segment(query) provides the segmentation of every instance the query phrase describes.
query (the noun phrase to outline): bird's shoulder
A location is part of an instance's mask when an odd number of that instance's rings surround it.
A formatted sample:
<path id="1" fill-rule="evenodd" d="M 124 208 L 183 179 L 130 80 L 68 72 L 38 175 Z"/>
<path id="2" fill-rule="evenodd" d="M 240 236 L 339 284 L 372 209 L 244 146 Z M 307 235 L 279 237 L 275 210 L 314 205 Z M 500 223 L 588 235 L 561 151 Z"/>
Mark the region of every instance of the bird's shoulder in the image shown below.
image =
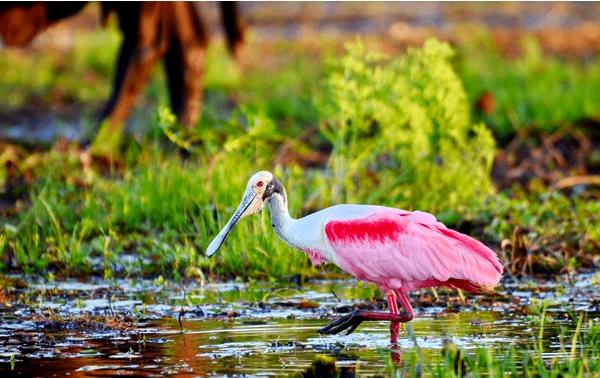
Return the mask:
<path id="1" fill-rule="evenodd" d="M 417 210 L 415 211 L 409 211 L 397 208 L 383 206 L 371 205 L 341 204 L 327 208 L 315 214 L 321 213 L 320 216 L 331 222 L 350 221 L 359 223 L 364 222 L 371 222 L 378 219 L 401 223 L 406 222 L 417 223 L 425 225 L 429 225 L 444 226 L 438 221 L 435 216 L 429 213 Z"/>
<path id="2" fill-rule="evenodd" d="M 433 215 L 420 211 L 408 211 L 389 207 L 365 205 L 338 205 L 327 209 L 321 216 L 324 220 L 324 230 L 327 237 L 330 241 L 339 240 L 369 239 L 378 240 L 398 240 L 402 235 L 413 234 L 417 232 L 437 232 L 441 229 L 445 229 L 444 225 L 437 221 Z"/>

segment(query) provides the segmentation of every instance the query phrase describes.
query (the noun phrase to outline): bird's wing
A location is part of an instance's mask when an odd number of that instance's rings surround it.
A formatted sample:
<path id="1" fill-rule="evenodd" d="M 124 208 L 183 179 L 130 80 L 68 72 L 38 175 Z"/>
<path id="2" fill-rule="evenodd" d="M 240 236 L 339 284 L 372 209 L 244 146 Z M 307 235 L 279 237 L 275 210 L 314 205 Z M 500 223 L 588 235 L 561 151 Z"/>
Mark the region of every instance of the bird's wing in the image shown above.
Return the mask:
<path id="1" fill-rule="evenodd" d="M 501 277 L 502 267 L 497 258 L 495 253 L 480 242 L 468 236 L 447 228 L 432 215 L 424 212 L 380 211 L 355 219 L 329 220 L 325 226 L 325 236 L 335 253 L 336 261 L 340 267 L 359 278 L 381 283 L 387 280 L 399 280 L 403 285 L 412 289 L 423 286 L 433 286 L 437 283 L 453 282 L 453 280 L 464 280 L 479 286 L 495 286 Z"/>

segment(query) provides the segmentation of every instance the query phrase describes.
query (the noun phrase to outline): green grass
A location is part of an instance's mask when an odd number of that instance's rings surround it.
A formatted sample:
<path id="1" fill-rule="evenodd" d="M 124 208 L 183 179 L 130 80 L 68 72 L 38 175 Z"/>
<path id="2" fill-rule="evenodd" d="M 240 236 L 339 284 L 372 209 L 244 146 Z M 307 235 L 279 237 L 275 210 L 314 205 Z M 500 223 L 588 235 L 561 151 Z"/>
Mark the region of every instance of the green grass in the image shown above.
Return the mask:
<path id="1" fill-rule="evenodd" d="M 87 274 L 99 269 L 90 265 L 91 257 L 103 257 L 111 262 L 118 261 L 118 253 L 133 252 L 139 257 L 141 271 L 150 274 L 165 274 L 172 277 L 184 274 L 194 274 L 194 268 L 205 268 L 207 272 L 225 276 L 263 277 L 267 275 L 276 277 L 302 273 L 310 268 L 305 256 L 290 250 L 274 238 L 267 215 L 252 218 L 241 223 L 228 240 L 226 250 L 218 257 L 209 261 L 201 257 L 202 251 L 239 202 L 248 173 L 256 169 L 254 164 L 259 158 L 237 160 L 233 154 L 218 154 L 210 158 L 201 158 L 185 161 L 154 146 L 137 152 L 129 151 L 132 163 L 122 177 L 106 177 L 74 165 L 67 169 L 69 177 L 63 177 L 63 170 L 76 157 L 54 152 L 48 154 L 48 165 L 38 168 L 47 172 L 35 185 L 30 196 L 31 203 L 17 218 L 6 223 L 2 232 L 5 243 L 5 253 L 13 254 L 19 269 L 29 272 L 41 272 L 50 267 L 61 273 L 75 275 Z M 301 170 L 280 174 L 290 186 L 302 175 Z M 296 214 L 303 196 L 300 192 L 289 201 Z M 242 148 L 245 140 L 230 140 L 231 149 Z M 219 218 L 213 218 L 215 205 Z M 108 254 L 104 245 L 109 238 Z M 282 263 L 273 264 L 273 259 Z M 112 268 L 104 265 L 103 270 Z M 83 178 L 83 182 L 73 178 Z"/>
<path id="2" fill-rule="evenodd" d="M 398 57 L 387 57 L 356 45 L 346 55 L 335 53 L 335 41 L 323 41 L 317 54 L 281 41 L 264 47 L 250 41 L 256 49 L 248 58 L 249 66 L 242 72 L 228 56 L 222 43 L 212 44 L 207 54 L 206 87 L 203 116 L 194 134 L 181 129 L 165 109 L 164 77 L 159 67 L 146 92 L 149 102 L 159 105 L 159 113 L 139 116 L 133 135 L 126 137 L 119 166 L 108 170 L 87 163 L 77 146 L 35 153 L 17 163 L 17 172 L 33 177 L 26 199 L 17 203 L 16 214 L 6 217 L 0 230 L 0 250 L 4 253 L 3 269 L 39 273 L 50 269 L 60 275 L 162 274 L 171 277 L 207 274 L 225 277 L 282 277 L 294 274 L 318 275 L 305 256 L 285 246 L 271 231 L 267 213 L 240 222 L 217 257 L 209 261 L 203 257 L 203 250 L 237 205 L 248 176 L 260 169 L 272 170 L 288 189 L 292 214 L 298 216 L 337 203 L 356 202 L 432 211 L 451 226 L 461 226 L 466 219 L 474 224 L 473 234 L 498 248 L 517 225 L 527 228 L 532 247 L 551 244 L 562 257 L 559 267 L 591 264 L 580 256 L 597 254 L 598 204 L 591 199 L 551 192 L 494 194 L 489 174 L 495 143 L 486 127 L 473 121 L 469 99 L 486 85 L 508 91 L 506 101 L 516 101 L 517 85 L 505 85 L 511 74 L 551 84 L 557 76 L 536 74 L 545 61 L 531 51 L 520 61 L 505 61 L 490 50 L 476 51 L 470 46 L 459 46 L 457 59 L 446 45 L 434 43 Z M 37 96 L 52 104 L 57 99 L 51 94 L 58 83 L 72 103 L 96 102 L 107 96 L 118 35 L 113 28 L 79 37 L 75 49 L 64 56 L 34 50 L 29 57 L 14 50 L 0 56 L 0 67 L 6 68 L 0 92 L 6 111 L 13 111 Z M 332 149 L 327 166 L 307 169 L 297 164 L 276 165 L 281 146 L 292 141 L 296 150 Z M 551 59 L 558 72 L 566 72 L 581 85 L 594 79 L 593 69 Z M 138 255 L 138 265 L 130 272 L 120 270 L 119 256 L 126 253 Z M 488 120 L 498 135 L 508 126 L 496 118 Z M 74 79 L 83 75 L 98 81 L 91 89 Z M 6 186 L 10 176 L 3 163 L 0 169 L 0 186 Z M 532 94 L 526 97 L 543 113 L 544 100 Z M 180 158 L 173 144 L 191 151 L 190 158 Z M 565 122 L 578 118 L 559 113 L 552 117 Z M 36 75 L 24 76 L 17 67 L 26 67 Z M 297 140 L 308 128 L 314 131 L 308 139 Z M 517 125 L 537 122 L 527 115 Z M 495 60 L 486 66 L 480 56 Z M 0 153 L 0 161 L 13 158 Z"/>
<path id="3" fill-rule="evenodd" d="M 20 49 L 4 49 L 0 55 L 0 68 L 2 85 L 0 87 L 0 110 L 6 112 L 19 110 L 34 101 L 41 103 L 45 102 L 62 105 L 74 103 L 98 103 L 102 98 L 107 98 L 112 84 L 110 78 L 116 58 L 121 37 L 114 26 L 92 32 L 88 31 L 79 31 L 75 32 L 73 48 L 65 52 L 51 49 L 33 49 L 29 51 L 24 51 Z"/>
<path id="4" fill-rule="evenodd" d="M 296 274 L 313 275 L 317 273 L 303 254 L 289 248 L 279 241 L 271 229 L 267 212 L 240 222 L 216 257 L 207 261 L 203 256 L 203 250 L 238 204 L 249 173 L 260 168 L 268 168 L 265 157 L 245 155 L 241 160 L 228 151 L 210 158 L 196 158 L 186 161 L 155 146 L 137 152 L 123 176 L 103 176 L 71 165 L 68 178 L 62 175 L 62 169 L 69 166 L 63 154 L 50 153 L 48 165 L 39 168 L 47 171 L 47 175 L 36 183 L 30 195 L 31 204 L 20 212 L 18 218 L 8 220 L 0 233 L 5 256 L 14 255 L 18 270 L 38 274 L 49 268 L 61 275 L 108 274 L 118 267 L 118 255 L 133 252 L 140 261 L 133 271 L 149 275 L 161 274 L 170 277 L 197 275 L 199 269 L 205 274 L 229 277 L 277 278 Z M 600 240 L 597 202 L 555 194 L 526 195 L 511 199 L 504 195 L 492 197 L 480 207 L 466 209 L 458 215 L 460 219 L 469 219 L 477 225 L 487 225 L 474 234 L 497 248 L 502 240 L 511 238 L 513 227 L 518 224 L 528 229 L 526 236 L 534 248 L 553 248 L 563 257 L 558 267 L 583 263 L 595 253 L 594 247 Z M 274 171 L 288 189 L 292 214 L 299 216 L 311 210 L 306 207 L 315 201 L 328 179 L 323 171 L 280 167 Z M 269 143 L 252 141 L 251 151 L 269 151 Z M 243 149 L 244 140 L 234 139 L 226 147 Z M 105 259 L 98 267 L 89 265 L 92 257 Z M 72 178 L 87 177 L 83 183 Z"/>
<path id="5" fill-rule="evenodd" d="M 462 198 L 473 197 L 473 193 L 445 184 L 432 189 L 430 178 L 445 170 L 450 174 L 467 162 L 461 158 L 475 152 L 474 145 L 467 143 L 466 134 L 471 131 L 464 92 L 457 105 L 442 98 L 424 98 L 413 102 L 413 113 L 398 117 L 414 117 L 426 113 L 428 107 L 438 107 L 439 117 L 423 122 L 454 131 L 452 144 L 443 145 L 444 134 L 436 128 L 426 131 L 410 126 L 410 122 L 392 123 L 396 116 L 377 97 L 370 117 L 383 126 L 357 144 L 364 127 L 362 119 L 367 115 L 342 109 L 331 111 L 338 103 L 321 105 L 316 99 L 312 104 L 329 125 L 322 132 L 335 146 L 326 169 L 305 170 L 296 165 L 272 167 L 278 146 L 296 132 L 295 127 L 281 129 L 269 115 L 294 118 L 295 108 L 259 107 L 250 102 L 215 127 L 200 129 L 200 133 L 190 141 L 182 137 L 168 112 L 163 111 L 152 127 L 167 133 L 172 141 L 193 151 L 193 157 L 185 161 L 161 147 L 159 142 L 127 148 L 124 156 L 125 168 L 122 174 L 105 176 L 81 163 L 76 148 L 66 152 L 52 151 L 45 155 L 34 176 L 38 178 L 30 194 L 30 206 L 21 211 L 6 234 L 6 252 L 13 255 L 17 267 L 26 271 L 40 271 L 50 267 L 66 274 L 87 274 L 100 268 L 90 264 L 90 257 L 103 256 L 105 262 L 118 261 L 110 255 L 131 251 L 148 263 L 140 271 L 151 273 L 191 274 L 197 266 L 220 276 L 280 277 L 292 274 L 314 273 L 305 256 L 289 249 L 274 237 L 266 215 L 243 222 L 227 241 L 227 250 L 216 259 L 208 261 L 201 257 L 203 249 L 224 223 L 239 200 L 247 179 L 255 170 L 272 169 L 289 189 L 291 211 L 298 216 L 312 210 L 343 202 L 377 203 L 408 208 L 419 207 L 431 210 L 448 210 Z M 415 50 L 405 62 L 381 62 L 376 69 L 397 82 L 411 78 L 410 68 L 432 59 L 438 68 L 437 76 L 415 81 L 406 81 L 398 91 L 429 85 L 448 74 L 449 90 L 458 91 L 462 89 L 448 62 L 449 47 L 437 44 L 429 46 L 424 55 Z M 373 83 L 341 79 L 337 76 L 347 64 L 370 64 L 369 57 L 359 46 L 353 46 L 340 67 L 332 70 L 329 91 L 345 93 L 346 88 L 369 89 Z M 476 150 L 488 157 L 471 159 L 474 165 L 452 174 L 457 177 L 468 172 L 474 175 L 466 180 L 479 182 L 474 188 L 484 194 L 489 191 L 488 169 L 493 146 Z M 404 168 L 411 173 L 404 179 L 406 191 L 422 192 L 427 188 L 431 196 L 413 204 L 414 196 L 403 196 L 395 172 Z M 352 136 L 355 142 L 349 143 L 345 134 L 335 135 L 334 123 L 346 122 L 343 117 L 348 117 L 350 126 L 339 130 Z M 382 193 L 391 188 L 399 195 L 372 197 L 377 185 Z M 431 150 L 415 164 L 411 160 L 422 147 Z M 432 143 L 403 147 L 403 139 L 422 142 L 431 139 Z M 387 146 L 378 141 L 385 139 L 394 134 L 398 137 Z M 387 160 L 388 167 L 376 168 L 377 160 Z M 453 200 L 440 203 L 435 200 L 446 194 Z M 295 89 L 301 82 L 294 79 L 288 86 Z M 103 265 L 104 275 L 110 275 L 110 266 Z M 361 191 L 356 191 L 354 182 L 362 182 Z M 460 118 L 444 118 L 444 111 Z M 279 94 L 274 94 L 274 103 L 280 103 Z M 286 79 L 289 70 L 278 72 Z M 376 179 L 367 176 L 377 170 Z M 322 189 L 330 185 L 334 193 Z M 385 96 L 386 87 L 381 89 L 380 96 Z M 444 156 L 444 163 L 438 162 L 440 154 Z M 336 190 L 347 195 L 335 196 Z M 341 165 L 353 170 L 344 172 Z"/>
<path id="6" fill-rule="evenodd" d="M 525 38 L 522 43 L 523 54 L 519 58 L 509 59 L 502 57 L 489 35 L 484 30 L 469 37 L 470 42 L 463 44 L 459 50 L 460 56 L 457 67 L 470 99 L 474 103 L 484 92 L 489 91 L 496 100 L 496 109 L 490 114 L 481 117 L 484 122 L 493 129 L 497 136 L 505 139 L 514 135 L 519 129 L 531 128 L 547 132 L 552 132 L 565 125 L 571 124 L 584 118 L 600 118 L 600 60 L 597 56 L 585 62 L 567 58 L 562 58 L 544 55 L 538 41 L 532 37 Z"/>

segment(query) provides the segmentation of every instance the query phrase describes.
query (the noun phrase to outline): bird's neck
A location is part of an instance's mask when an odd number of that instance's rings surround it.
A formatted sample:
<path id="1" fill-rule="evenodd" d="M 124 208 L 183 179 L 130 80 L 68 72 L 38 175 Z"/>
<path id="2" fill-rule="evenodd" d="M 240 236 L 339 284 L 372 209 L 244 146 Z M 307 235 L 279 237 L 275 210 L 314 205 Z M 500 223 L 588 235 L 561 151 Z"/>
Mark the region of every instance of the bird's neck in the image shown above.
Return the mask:
<path id="1" fill-rule="evenodd" d="M 271 223 L 276 233 L 282 240 L 291 245 L 294 246 L 292 235 L 292 228 L 295 221 L 289 214 L 287 203 L 287 199 L 285 193 L 282 194 L 276 193 L 269 198 L 269 206 L 271 217 Z"/>
<path id="2" fill-rule="evenodd" d="M 271 223 L 278 237 L 290 246 L 301 250 L 309 256 L 314 265 L 319 265 L 325 261 L 331 261 L 331 257 L 323 253 L 323 251 L 319 250 L 316 242 L 319 238 L 314 235 L 318 228 L 318 225 L 313 224 L 307 230 L 306 223 L 302 221 L 307 218 L 297 219 L 292 218 L 289 214 L 286 195 L 284 189 L 283 194 L 276 193 L 271 196 L 269 200 L 269 207 L 271 215 Z"/>

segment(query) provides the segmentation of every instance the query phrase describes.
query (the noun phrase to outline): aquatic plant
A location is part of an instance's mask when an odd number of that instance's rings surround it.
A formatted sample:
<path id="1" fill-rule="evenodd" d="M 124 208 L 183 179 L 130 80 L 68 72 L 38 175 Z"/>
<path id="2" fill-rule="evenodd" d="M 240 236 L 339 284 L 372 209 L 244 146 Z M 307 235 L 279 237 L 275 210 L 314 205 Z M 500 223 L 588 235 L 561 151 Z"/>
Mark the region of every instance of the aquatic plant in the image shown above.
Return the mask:
<path id="1" fill-rule="evenodd" d="M 572 377 L 595 376 L 600 368 L 600 347 L 599 328 L 592 319 L 588 319 L 584 314 L 579 314 L 575 320 L 573 325 L 575 329 L 568 328 L 569 334 L 559 338 L 559 344 L 555 350 L 554 357 L 548 358 L 547 339 L 544 335 L 544 326 L 542 322 L 538 334 L 533 337 L 531 350 L 513 345 L 507 345 L 503 347 L 494 347 L 478 346 L 471 350 L 459 347 L 448 339 L 442 349 L 443 357 L 442 361 L 434 361 L 421 353 L 417 344 L 409 353 L 403 354 L 403 365 L 389 363 L 386 372 L 393 376 L 419 376 L 423 374 L 434 377 L 459 377 L 463 376 L 478 377 L 500 377 L 508 375 L 516 376 L 557 377 L 567 376 Z M 544 314 L 539 315 L 543 318 Z"/>

